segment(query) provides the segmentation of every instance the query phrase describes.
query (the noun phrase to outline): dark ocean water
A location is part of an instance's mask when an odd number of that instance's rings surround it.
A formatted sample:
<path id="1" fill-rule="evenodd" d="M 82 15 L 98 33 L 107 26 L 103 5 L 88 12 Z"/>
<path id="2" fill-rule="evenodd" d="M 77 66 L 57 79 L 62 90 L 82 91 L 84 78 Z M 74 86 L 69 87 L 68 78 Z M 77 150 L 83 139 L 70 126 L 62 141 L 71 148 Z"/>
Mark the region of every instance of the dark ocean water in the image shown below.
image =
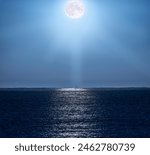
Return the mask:
<path id="1" fill-rule="evenodd" d="M 28 138 L 49 137 L 72 137 L 70 138 L 77 137 L 93 137 L 112 137 L 124 137 L 128 138 L 135 137 L 150 137 L 150 89 L 28 89 L 24 90 L 8 89 L 4 90 L 0 89 L 0 137 Z"/>

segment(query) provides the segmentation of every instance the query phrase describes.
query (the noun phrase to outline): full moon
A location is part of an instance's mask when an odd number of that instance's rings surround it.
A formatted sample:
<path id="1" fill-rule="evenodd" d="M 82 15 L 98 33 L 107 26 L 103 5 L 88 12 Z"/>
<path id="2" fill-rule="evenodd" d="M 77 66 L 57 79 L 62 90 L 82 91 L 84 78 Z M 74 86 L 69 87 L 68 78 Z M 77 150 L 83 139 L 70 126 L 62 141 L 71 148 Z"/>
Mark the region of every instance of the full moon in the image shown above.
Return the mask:
<path id="1" fill-rule="evenodd" d="M 85 11 L 84 5 L 83 4 L 81 0 L 69 0 L 65 7 L 65 13 L 68 17 L 73 19 L 77 19 L 83 16 Z"/>

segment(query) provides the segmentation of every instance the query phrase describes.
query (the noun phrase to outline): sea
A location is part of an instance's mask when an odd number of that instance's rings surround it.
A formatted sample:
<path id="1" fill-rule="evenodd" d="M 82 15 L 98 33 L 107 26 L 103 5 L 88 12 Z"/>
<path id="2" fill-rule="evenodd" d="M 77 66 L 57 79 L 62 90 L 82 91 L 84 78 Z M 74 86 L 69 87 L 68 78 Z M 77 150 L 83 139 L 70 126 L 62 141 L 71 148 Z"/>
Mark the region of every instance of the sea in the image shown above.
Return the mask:
<path id="1" fill-rule="evenodd" d="M 0 137 L 3 138 L 150 138 L 150 88 L 104 88 L 98 89 L 89 88 L 85 89 L 75 88 L 60 88 L 56 89 L 0 89 Z"/>

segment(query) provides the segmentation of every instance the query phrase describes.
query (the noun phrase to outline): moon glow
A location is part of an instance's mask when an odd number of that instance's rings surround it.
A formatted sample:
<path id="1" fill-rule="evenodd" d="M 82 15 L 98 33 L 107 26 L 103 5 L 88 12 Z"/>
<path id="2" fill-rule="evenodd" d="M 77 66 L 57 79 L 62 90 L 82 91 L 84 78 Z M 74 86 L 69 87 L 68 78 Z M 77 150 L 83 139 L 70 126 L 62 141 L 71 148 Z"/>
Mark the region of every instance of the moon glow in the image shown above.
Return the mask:
<path id="1" fill-rule="evenodd" d="M 76 19 L 80 18 L 84 15 L 85 9 L 85 8 L 81 0 L 69 0 L 66 5 L 65 8 L 65 12 L 66 16 L 67 16 L 72 19 Z"/>

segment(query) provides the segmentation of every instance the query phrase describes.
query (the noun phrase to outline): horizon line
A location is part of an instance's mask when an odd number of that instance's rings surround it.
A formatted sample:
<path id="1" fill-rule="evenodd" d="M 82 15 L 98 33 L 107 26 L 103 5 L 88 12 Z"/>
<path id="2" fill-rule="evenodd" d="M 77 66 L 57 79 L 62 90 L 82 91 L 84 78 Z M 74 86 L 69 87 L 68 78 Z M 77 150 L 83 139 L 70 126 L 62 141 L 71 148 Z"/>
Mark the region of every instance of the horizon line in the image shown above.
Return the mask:
<path id="1" fill-rule="evenodd" d="M 108 87 L 110 86 L 105 86 L 103 87 L 0 87 L 0 89 L 128 89 L 132 88 L 130 89 L 135 88 L 139 88 L 140 89 L 141 88 L 150 89 L 150 86 L 116 86 Z"/>

